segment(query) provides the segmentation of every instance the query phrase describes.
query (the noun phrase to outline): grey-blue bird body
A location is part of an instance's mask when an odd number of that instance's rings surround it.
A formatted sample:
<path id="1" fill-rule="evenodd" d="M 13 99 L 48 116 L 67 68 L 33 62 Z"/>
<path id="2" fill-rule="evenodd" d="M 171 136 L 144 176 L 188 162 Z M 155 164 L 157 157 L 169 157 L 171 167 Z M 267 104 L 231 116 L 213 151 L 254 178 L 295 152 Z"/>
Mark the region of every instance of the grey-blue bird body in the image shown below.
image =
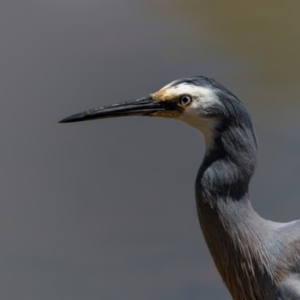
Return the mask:
<path id="1" fill-rule="evenodd" d="M 201 227 L 207 244 L 216 266 L 234 300 L 259 300 L 300 299 L 300 220 L 288 223 L 278 223 L 266 220 L 261 217 L 253 210 L 249 198 L 249 183 L 254 172 L 257 158 L 257 141 L 251 118 L 243 104 L 229 91 L 214 80 L 201 76 L 195 76 L 174 81 L 158 91 L 146 97 L 135 100 L 89 110 L 69 117 L 61 121 L 62 123 L 73 122 L 102 118 L 134 115 L 172 118 L 186 123 L 202 132 L 204 136 L 206 145 L 206 152 L 197 176 L 195 187 L 197 210 Z"/>

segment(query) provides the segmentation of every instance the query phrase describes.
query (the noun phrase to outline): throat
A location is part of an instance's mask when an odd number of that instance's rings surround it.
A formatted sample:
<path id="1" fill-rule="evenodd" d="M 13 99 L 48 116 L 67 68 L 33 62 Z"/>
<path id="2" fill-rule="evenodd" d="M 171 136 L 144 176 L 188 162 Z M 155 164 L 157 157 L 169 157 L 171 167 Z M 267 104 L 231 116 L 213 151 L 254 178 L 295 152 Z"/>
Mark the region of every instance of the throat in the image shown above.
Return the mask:
<path id="1" fill-rule="evenodd" d="M 248 195 L 248 189 L 250 181 L 254 172 L 257 158 L 257 147 L 255 134 L 252 128 L 228 126 L 221 131 L 215 131 L 213 135 L 213 139 L 207 147 L 204 159 L 197 175 L 196 188 L 196 197 L 201 201 L 214 203 L 222 199 L 228 201 L 243 201 Z"/>
<path id="2" fill-rule="evenodd" d="M 198 173 L 196 184 L 196 193 L 197 209 L 200 223 L 204 236 L 217 268 L 234 299 L 264 299 L 259 297 L 265 287 L 258 286 L 255 282 L 263 282 L 253 278 L 262 277 L 269 289 L 273 285 L 268 267 L 269 259 L 267 255 L 268 251 L 264 248 L 266 236 L 264 229 L 269 226 L 268 222 L 261 218 L 252 208 L 248 195 L 248 187 L 255 168 L 257 151 L 255 136 L 253 131 L 237 129 L 236 132 L 226 132 L 221 135 L 217 135 L 211 148 L 206 151 L 205 157 Z M 252 293 L 253 298 L 249 297 Z"/>

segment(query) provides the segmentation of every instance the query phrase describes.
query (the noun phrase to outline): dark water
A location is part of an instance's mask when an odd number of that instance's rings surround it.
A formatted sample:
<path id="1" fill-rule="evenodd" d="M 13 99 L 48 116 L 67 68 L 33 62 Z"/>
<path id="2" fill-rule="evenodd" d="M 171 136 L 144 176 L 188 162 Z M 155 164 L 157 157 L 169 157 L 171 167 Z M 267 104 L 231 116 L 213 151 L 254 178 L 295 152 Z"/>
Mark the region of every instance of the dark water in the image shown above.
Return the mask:
<path id="1" fill-rule="evenodd" d="M 129 299 L 159 300 L 230 299 L 210 258 L 198 224 L 193 190 L 195 177 L 204 152 L 201 134 L 190 128 L 169 120 L 144 118 L 124 118 L 67 125 L 56 124 L 59 119 L 81 110 L 143 96 L 178 78 L 193 75 L 206 75 L 214 78 L 230 89 L 246 104 L 254 119 L 260 143 L 259 165 L 251 187 L 252 204 L 264 217 L 279 221 L 286 221 L 300 217 L 300 158 L 299 114 L 300 104 L 300 73 L 299 4 L 276 1 L 271 3 L 224 1 L 178 1 L 64 0 L 3 0 L 0 5 L 0 87 L 1 105 L 0 132 L 1 141 L 0 238 L 0 299 L 60 300 Z"/>

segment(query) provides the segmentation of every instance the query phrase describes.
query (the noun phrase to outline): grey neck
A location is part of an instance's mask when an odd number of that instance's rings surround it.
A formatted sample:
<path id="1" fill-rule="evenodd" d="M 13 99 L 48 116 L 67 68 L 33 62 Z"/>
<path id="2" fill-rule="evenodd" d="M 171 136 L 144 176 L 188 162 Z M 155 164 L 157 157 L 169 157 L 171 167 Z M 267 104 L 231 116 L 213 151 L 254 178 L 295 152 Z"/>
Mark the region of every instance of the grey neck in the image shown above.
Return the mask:
<path id="1" fill-rule="evenodd" d="M 269 252 L 264 248 L 264 241 L 267 237 L 269 223 L 260 217 L 253 209 L 248 197 L 248 187 L 255 168 L 257 153 L 257 148 L 255 134 L 251 127 L 230 127 L 223 127 L 221 132 L 216 132 L 213 147 L 207 151 L 198 173 L 196 184 L 196 197 L 198 214 L 202 230 L 208 246 L 217 267 L 226 285 L 235 299 L 268 299 L 264 293 L 267 288 L 272 290 L 273 282 L 271 278 L 272 271 L 268 269 L 269 258 L 265 254 Z M 262 287 L 256 284 L 258 277 L 263 277 L 266 286 Z"/>
<path id="2" fill-rule="evenodd" d="M 239 126 L 227 125 L 220 126 L 214 133 L 214 140 L 209 149 L 207 149 L 204 159 L 198 173 L 197 182 L 197 199 L 202 199 L 202 201 L 213 203 L 223 198 L 230 199 L 233 201 L 242 201 L 247 197 L 249 184 L 254 171 L 257 159 L 257 145 L 255 133 L 252 127 L 246 126 L 240 123 Z"/>

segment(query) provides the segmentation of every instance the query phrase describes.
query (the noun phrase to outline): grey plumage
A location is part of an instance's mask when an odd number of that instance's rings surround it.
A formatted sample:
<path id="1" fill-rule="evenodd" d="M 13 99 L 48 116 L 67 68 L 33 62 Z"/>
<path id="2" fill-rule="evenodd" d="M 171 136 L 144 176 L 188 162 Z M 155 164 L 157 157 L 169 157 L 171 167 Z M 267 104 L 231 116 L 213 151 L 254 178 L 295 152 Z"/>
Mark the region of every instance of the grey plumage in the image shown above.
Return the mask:
<path id="1" fill-rule="evenodd" d="M 201 130 L 205 137 L 207 146 L 206 153 L 198 173 L 195 186 L 197 210 L 201 227 L 207 244 L 216 266 L 232 296 L 236 300 L 252 300 L 300 299 L 300 220 L 284 224 L 269 221 L 262 218 L 253 210 L 249 198 L 249 183 L 254 172 L 257 158 L 257 140 L 250 116 L 243 104 L 229 91 L 215 81 L 202 76 L 195 76 L 174 81 L 157 92 L 147 97 L 113 106 L 96 108 L 67 118 L 60 122 L 73 122 L 99 118 L 133 115 L 159 116 L 177 119 Z"/>

